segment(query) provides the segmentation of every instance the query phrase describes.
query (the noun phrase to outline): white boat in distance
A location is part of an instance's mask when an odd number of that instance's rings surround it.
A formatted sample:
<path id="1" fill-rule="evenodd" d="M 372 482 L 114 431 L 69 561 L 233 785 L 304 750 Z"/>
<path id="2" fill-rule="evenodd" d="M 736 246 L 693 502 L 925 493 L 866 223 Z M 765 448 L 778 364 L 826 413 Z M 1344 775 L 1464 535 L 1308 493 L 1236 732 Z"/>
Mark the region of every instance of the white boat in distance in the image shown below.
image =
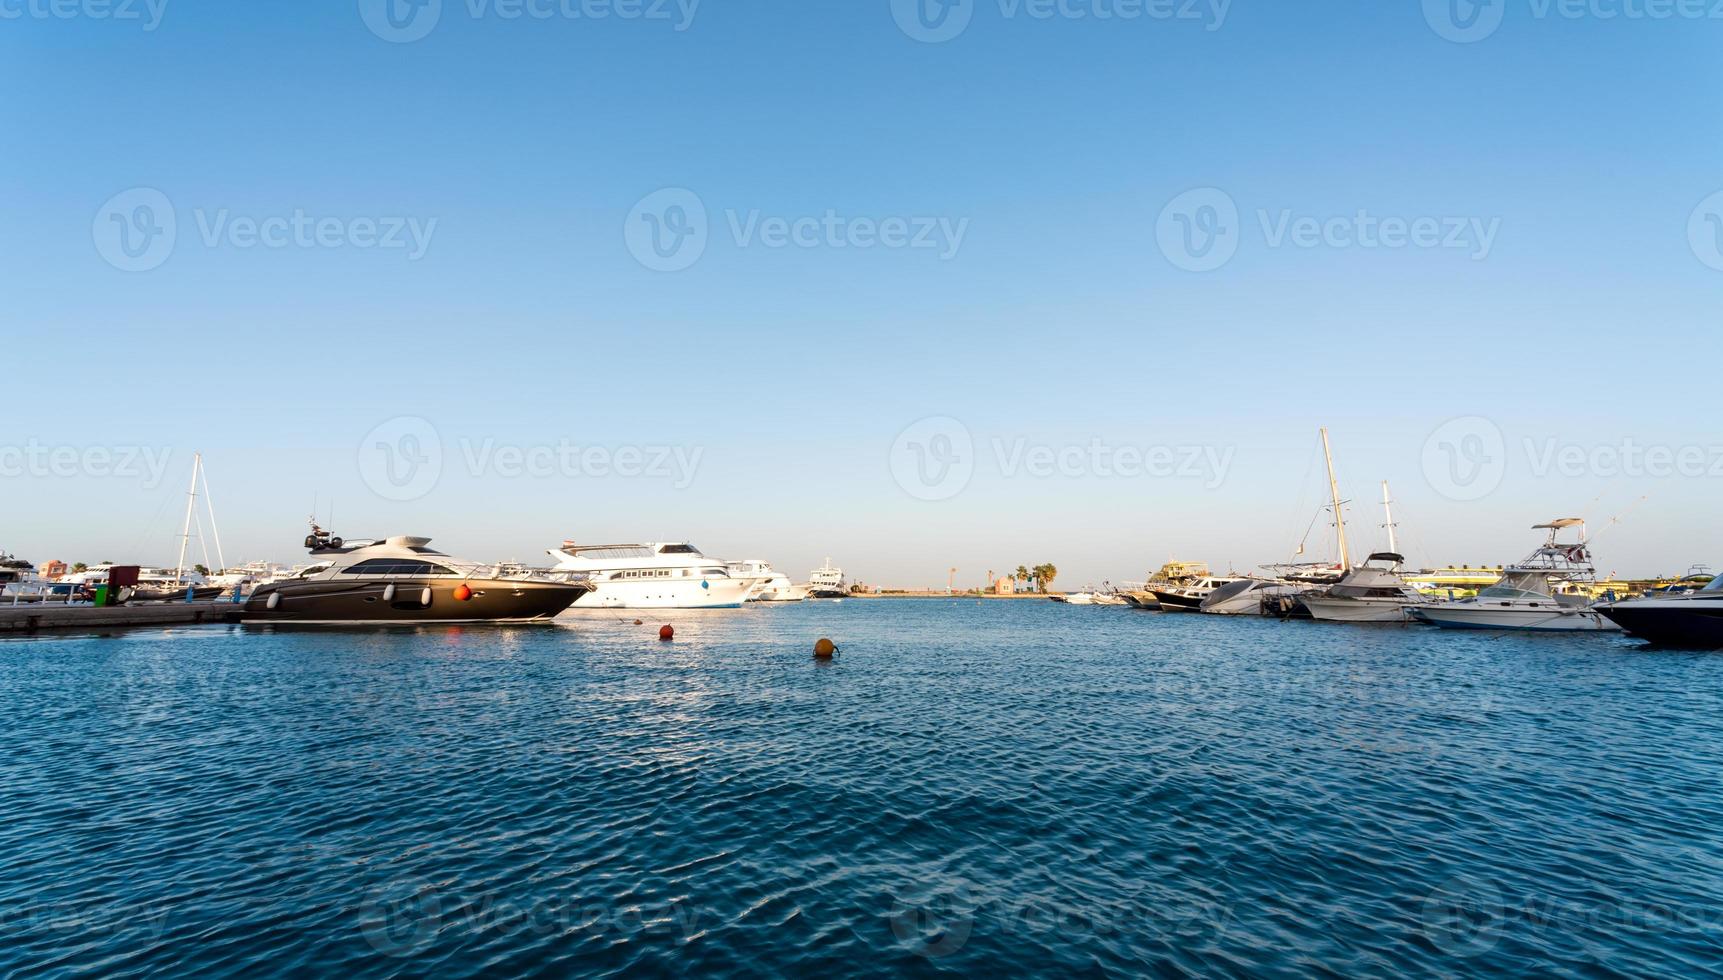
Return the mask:
<path id="1" fill-rule="evenodd" d="M 841 599 L 847 595 L 842 569 L 832 566 L 829 556 L 821 568 L 813 571 L 810 575 L 808 590 L 808 596 L 812 598 L 829 599 Z"/>
<path id="2" fill-rule="evenodd" d="M 652 542 L 633 544 L 580 545 L 566 540 L 561 548 L 546 552 L 557 561 L 552 573 L 586 580 L 594 589 L 576 601 L 573 608 L 709 609 L 740 608 L 763 578 L 733 574 L 729 563 L 706 556 L 688 542 Z"/>
<path id="3" fill-rule="evenodd" d="M 1545 543 L 1520 563 L 1507 567 L 1498 583 L 1481 590 L 1476 597 L 1407 607 L 1411 615 L 1419 621 L 1446 628 L 1554 631 L 1612 631 L 1621 627 L 1600 613 L 1587 595 L 1558 593 L 1553 583 L 1593 582 L 1596 574 L 1585 541 L 1583 520 L 1569 517 L 1533 527 L 1548 532 Z M 1562 530 L 1579 527 L 1579 541 L 1562 542 L 1557 539 Z"/>
<path id="4" fill-rule="evenodd" d="M 760 559 L 726 563 L 732 575 L 739 577 L 753 577 L 759 580 L 746 599 L 750 602 L 799 602 L 808 598 L 808 587 L 795 585 L 784 573 L 773 570 L 770 563 Z"/>

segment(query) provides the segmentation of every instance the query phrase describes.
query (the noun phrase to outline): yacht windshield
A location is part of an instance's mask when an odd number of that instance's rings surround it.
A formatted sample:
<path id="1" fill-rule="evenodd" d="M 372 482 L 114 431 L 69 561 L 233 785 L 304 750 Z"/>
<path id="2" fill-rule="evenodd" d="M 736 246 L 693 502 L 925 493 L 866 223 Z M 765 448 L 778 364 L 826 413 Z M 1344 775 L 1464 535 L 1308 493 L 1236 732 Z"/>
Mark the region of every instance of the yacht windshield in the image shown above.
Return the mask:
<path id="1" fill-rule="evenodd" d="M 1723 592 L 1723 575 L 1713 576 L 1712 580 L 1700 591 L 1709 592 Z"/>
<path id="2" fill-rule="evenodd" d="M 1477 594 L 1481 598 L 1493 598 L 1510 599 L 1519 598 L 1540 599 L 1549 598 L 1545 594 L 1537 592 L 1505 586 L 1492 586 L 1482 590 Z"/>

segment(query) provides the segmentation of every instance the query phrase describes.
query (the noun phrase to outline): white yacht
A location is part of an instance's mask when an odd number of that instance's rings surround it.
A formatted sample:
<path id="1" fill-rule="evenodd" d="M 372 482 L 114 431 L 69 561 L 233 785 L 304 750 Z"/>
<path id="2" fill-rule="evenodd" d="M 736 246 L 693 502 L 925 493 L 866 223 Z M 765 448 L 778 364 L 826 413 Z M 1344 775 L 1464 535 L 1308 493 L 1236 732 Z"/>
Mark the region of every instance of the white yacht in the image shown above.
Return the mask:
<path id="1" fill-rule="evenodd" d="M 757 578 L 757 582 L 746 601 L 755 602 L 798 602 L 808 598 L 808 587 L 795 585 L 786 574 L 775 571 L 768 562 L 761 560 L 746 560 L 727 564 L 733 576 Z"/>
<path id="2" fill-rule="evenodd" d="M 256 587 L 294 576 L 292 571 L 285 566 L 267 561 L 253 561 L 235 568 L 227 569 L 208 577 L 209 584 L 220 588 L 227 592 L 234 590 L 249 591 Z"/>
<path id="3" fill-rule="evenodd" d="M 821 568 L 814 570 L 810 575 L 808 590 L 808 596 L 812 598 L 843 598 L 847 596 L 842 570 L 833 566 L 828 556 Z"/>
<path id="4" fill-rule="evenodd" d="M 708 557 L 687 542 L 592 545 L 579 545 L 566 540 L 561 548 L 547 552 L 557 563 L 552 571 L 560 575 L 584 578 L 594 589 L 576 602 L 575 608 L 633 608 L 688 609 L 739 608 L 750 596 L 762 577 L 732 574 L 731 566 L 722 560 Z"/>
<path id="5" fill-rule="evenodd" d="M 1407 607 L 1416 620 L 1445 628 L 1552 631 L 1595 631 L 1620 630 L 1620 626 L 1604 616 L 1587 594 L 1560 592 L 1557 585 L 1594 581 L 1595 571 L 1586 545 L 1583 520 L 1568 517 L 1533 527 L 1548 532 L 1546 542 L 1521 562 L 1506 568 L 1499 582 L 1480 591 L 1477 596 L 1455 601 L 1440 601 Z M 1563 530 L 1579 527 L 1579 540 L 1564 542 L 1557 539 Z"/>
<path id="6" fill-rule="evenodd" d="M 1405 582 L 1399 573 L 1405 559 L 1397 553 L 1379 552 L 1370 555 L 1366 562 L 1337 583 L 1327 588 L 1303 593 L 1301 600 L 1314 619 L 1323 621 L 1361 623 L 1404 623 L 1410 618 L 1409 609 L 1428 604 L 1431 600 Z"/>
<path id="7" fill-rule="evenodd" d="M 1371 554 L 1363 565 L 1349 571 L 1343 578 L 1327 587 L 1304 593 L 1298 598 L 1313 619 L 1334 622 L 1367 623 L 1404 623 L 1412 617 L 1408 610 L 1434 601 L 1407 583 L 1401 574 L 1405 559 L 1399 553 L 1388 482 L 1382 481 L 1382 497 L 1389 550 Z"/>

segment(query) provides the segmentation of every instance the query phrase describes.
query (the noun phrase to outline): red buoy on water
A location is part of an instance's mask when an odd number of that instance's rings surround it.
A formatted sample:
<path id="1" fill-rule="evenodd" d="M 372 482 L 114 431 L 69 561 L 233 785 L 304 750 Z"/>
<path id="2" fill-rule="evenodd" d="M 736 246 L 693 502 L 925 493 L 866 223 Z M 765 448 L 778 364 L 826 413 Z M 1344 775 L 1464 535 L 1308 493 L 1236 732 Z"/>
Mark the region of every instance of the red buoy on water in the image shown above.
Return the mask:
<path id="1" fill-rule="evenodd" d="M 663 625 L 659 632 L 659 639 L 662 641 L 672 641 L 674 637 L 674 630 L 672 626 L 668 625 Z"/>
<path id="2" fill-rule="evenodd" d="M 472 598 L 474 593 L 470 586 L 465 583 L 461 583 L 455 589 L 452 596 L 458 601 L 464 602 L 468 601 Z"/>
<path id="3" fill-rule="evenodd" d="M 821 638 L 816 643 L 814 649 L 814 658 L 823 660 L 833 658 L 837 651 L 835 644 L 828 638 Z"/>
<path id="4" fill-rule="evenodd" d="M 633 621 L 633 625 L 644 625 L 643 620 L 637 619 Z"/>

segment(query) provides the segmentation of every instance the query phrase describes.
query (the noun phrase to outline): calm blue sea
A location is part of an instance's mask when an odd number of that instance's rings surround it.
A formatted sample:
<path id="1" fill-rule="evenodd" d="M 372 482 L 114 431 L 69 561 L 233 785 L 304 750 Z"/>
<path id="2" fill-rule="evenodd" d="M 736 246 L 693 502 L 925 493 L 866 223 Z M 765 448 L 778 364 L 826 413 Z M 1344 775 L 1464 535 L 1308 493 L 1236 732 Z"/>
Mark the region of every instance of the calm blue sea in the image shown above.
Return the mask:
<path id="1" fill-rule="evenodd" d="M 220 627 L 0 642 L 0 976 L 768 974 L 1482 975 L 1546 971 L 1583 976 L 1716 974 L 1723 965 L 1723 655 L 1647 652 L 1615 636 L 1512 636 L 1167 615 L 1036 602 L 852 601 L 630 620 L 592 614 L 544 628 L 269 632 Z M 822 634 L 842 646 L 834 664 L 809 659 Z M 663 622 L 678 628 L 673 645 L 655 639 Z"/>

